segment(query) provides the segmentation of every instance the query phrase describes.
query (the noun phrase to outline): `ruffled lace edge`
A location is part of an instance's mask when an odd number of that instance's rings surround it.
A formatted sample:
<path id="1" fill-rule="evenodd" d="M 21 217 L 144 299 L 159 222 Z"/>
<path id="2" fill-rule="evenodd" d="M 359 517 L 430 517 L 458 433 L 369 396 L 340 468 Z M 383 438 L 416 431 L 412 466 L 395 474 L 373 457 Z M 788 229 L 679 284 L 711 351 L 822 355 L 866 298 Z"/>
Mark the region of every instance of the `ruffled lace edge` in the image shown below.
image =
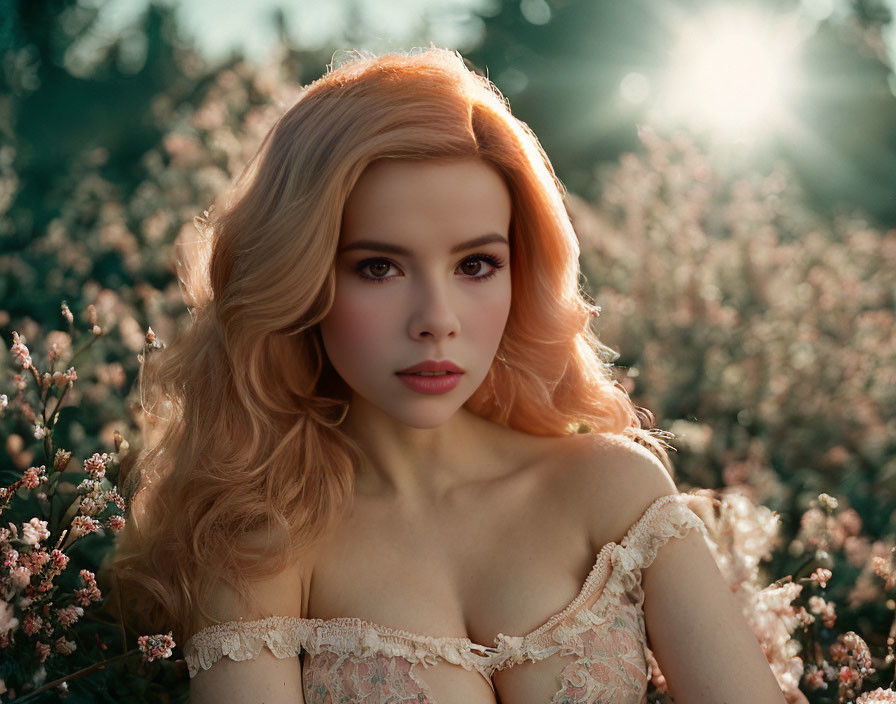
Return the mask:
<path id="1" fill-rule="evenodd" d="M 492 649 L 480 646 L 465 638 L 431 637 L 403 633 L 394 628 L 382 633 L 375 627 L 360 619 L 348 618 L 322 621 L 293 617 L 274 616 L 263 619 L 250 621 L 232 621 L 207 627 L 193 635 L 185 644 L 184 653 L 191 679 L 201 669 L 207 670 L 224 655 L 237 662 L 257 657 L 265 645 L 278 658 L 297 657 L 303 650 L 313 655 L 326 651 L 362 657 L 376 656 L 401 657 L 414 664 L 420 663 L 425 667 L 438 664 L 442 660 L 462 667 L 468 671 L 475 669 L 488 679 L 492 669 Z"/>
<path id="2" fill-rule="evenodd" d="M 703 520 L 687 506 L 687 495 L 677 494 L 658 498 L 631 528 L 619 544 L 614 547 L 611 556 L 613 569 L 605 587 L 606 592 L 618 595 L 626 594 L 638 608 L 642 608 L 644 595 L 641 583 L 642 571 L 652 564 L 660 548 L 673 538 L 683 538 L 694 529 L 699 530 L 707 540 L 709 536 Z"/>
<path id="3" fill-rule="evenodd" d="M 528 660 L 534 662 L 544 659 L 558 652 L 562 655 L 579 655 L 571 645 L 577 636 L 605 620 L 610 609 L 628 606 L 642 610 L 644 595 L 641 586 L 641 570 L 652 564 L 660 548 L 673 537 L 682 538 L 695 528 L 708 537 L 705 523 L 687 506 L 685 494 L 673 494 L 657 498 L 631 527 L 619 543 L 610 542 L 601 549 L 597 561 L 579 594 L 566 608 L 530 634 L 522 637 L 499 637 L 501 653 L 495 665 L 495 669 L 504 669 Z M 602 591 L 596 602 L 588 610 L 579 608 L 603 584 Z"/>
<path id="4" fill-rule="evenodd" d="M 682 538 L 695 527 L 707 536 L 705 524 L 685 503 L 685 495 L 675 494 L 657 498 L 632 526 L 619 544 L 609 543 L 603 547 L 581 591 L 568 606 L 534 631 L 524 636 L 497 635 L 495 648 L 473 643 L 469 638 L 425 636 L 382 626 L 357 618 L 311 619 L 277 616 L 255 621 L 232 621 L 211 626 L 196 633 L 187 642 L 184 651 L 191 678 L 226 655 L 236 662 L 257 657 L 264 645 L 278 658 L 295 657 L 303 650 L 313 655 L 324 651 L 368 657 L 374 655 L 397 656 L 428 667 L 443 660 L 470 670 L 475 669 L 490 681 L 492 671 L 525 661 L 538 661 L 564 649 L 568 637 L 593 627 L 595 620 L 605 618 L 610 607 L 618 604 L 618 597 L 626 594 L 638 608 L 642 607 L 641 571 L 652 563 L 660 547 L 673 537 Z M 583 615 L 580 607 L 603 582 L 603 590 L 596 603 Z M 549 635 L 553 643 L 545 642 Z"/>
<path id="5" fill-rule="evenodd" d="M 265 645 L 279 659 L 298 656 L 308 639 L 308 627 L 295 618 L 274 616 L 256 621 L 231 621 L 207 627 L 194 634 L 184 645 L 184 654 L 188 667 L 190 679 L 195 677 L 201 669 L 206 671 L 217 661 L 226 656 L 235 661 L 245 661 L 257 657 Z"/>

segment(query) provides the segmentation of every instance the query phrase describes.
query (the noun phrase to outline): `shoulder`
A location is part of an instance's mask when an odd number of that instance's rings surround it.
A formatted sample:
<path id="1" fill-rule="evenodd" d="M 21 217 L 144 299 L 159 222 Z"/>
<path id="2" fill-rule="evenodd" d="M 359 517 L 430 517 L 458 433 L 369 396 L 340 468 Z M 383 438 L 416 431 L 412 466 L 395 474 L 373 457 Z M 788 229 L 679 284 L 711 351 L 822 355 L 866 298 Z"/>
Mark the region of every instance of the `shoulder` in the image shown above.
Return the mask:
<path id="1" fill-rule="evenodd" d="M 659 458 L 647 448 L 624 436 L 613 434 L 588 434 L 576 438 L 570 444 L 570 452 L 563 463 L 564 489 L 568 503 L 581 516 L 586 525 L 589 537 L 596 551 L 610 542 L 620 542 L 630 528 L 658 498 L 679 493 L 674 481 Z"/>
<path id="2" fill-rule="evenodd" d="M 307 592 L 306 585 L 310 557 L 278 563 L 277 568 L 262 576 L 242 575 L 242 581 L 235 576 L 208 576 L 203 586 L 205 593 L 199 595 L 198 603 L 201 607 L 193 612 L 189 630 L 191 635 L 209 626 L 232 621 L 251 621 L 275 616 L 300 617 Z M 246 534 L 240 541 L 243 548 L 256 543 L 261 551 L 260 536 Z"/>

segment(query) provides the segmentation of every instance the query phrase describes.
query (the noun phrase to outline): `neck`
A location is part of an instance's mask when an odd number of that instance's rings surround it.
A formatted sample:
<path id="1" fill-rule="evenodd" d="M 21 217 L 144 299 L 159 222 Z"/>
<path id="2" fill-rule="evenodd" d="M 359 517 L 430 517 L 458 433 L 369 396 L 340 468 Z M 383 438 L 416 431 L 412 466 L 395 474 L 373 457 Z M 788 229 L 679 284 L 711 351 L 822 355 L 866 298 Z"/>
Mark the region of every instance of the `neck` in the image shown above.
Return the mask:
<path id="1" fill-rule="evenodd" d="M 355 495 L 387 496 L 409 504 L 430 504 L 440 502 L 452 489 L 493 472 L 499 456 L 497 435 L 506 429 L 461 407 L 449 420 L 433 428 L 416 428 L 401 422 L 364 403 L 353 400 L 341 429 L 360 446 L 368 462 L 366 471 L 356 476 Z"/>

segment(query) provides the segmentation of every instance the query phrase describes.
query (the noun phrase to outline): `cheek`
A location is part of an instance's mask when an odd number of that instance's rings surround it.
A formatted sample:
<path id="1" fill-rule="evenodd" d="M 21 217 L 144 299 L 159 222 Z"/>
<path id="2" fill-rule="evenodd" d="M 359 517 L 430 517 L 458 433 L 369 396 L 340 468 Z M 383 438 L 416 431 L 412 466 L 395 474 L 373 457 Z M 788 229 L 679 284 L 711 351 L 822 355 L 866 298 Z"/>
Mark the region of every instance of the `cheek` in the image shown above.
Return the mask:
<path id="1" fill-rule="evenodd" d="M 511 302 L 511 293 L 509 283 L 477 298 L 475 308 L 472 315 L 468 318 L 473 327 L 469 330 L 474 334 L 475 339 L 481 340 L 484 345 L 496 347 L 502 336 L 510 310 Z"/>
<path id="2" fill-rule="evenodd" d="M 376 349 L 373 345 L 377 340 L 391 334 L 387 328 L 389 319 L 382 301 L 364 291 L 352 286 L 348 286 L 338 291 L 331 309 L 320 325 L 325 345 L 331 358 L 345 359 L 348 354 L 357 355 L 360 350 L 364 350 L 365 355 L 374 354 Z"/>

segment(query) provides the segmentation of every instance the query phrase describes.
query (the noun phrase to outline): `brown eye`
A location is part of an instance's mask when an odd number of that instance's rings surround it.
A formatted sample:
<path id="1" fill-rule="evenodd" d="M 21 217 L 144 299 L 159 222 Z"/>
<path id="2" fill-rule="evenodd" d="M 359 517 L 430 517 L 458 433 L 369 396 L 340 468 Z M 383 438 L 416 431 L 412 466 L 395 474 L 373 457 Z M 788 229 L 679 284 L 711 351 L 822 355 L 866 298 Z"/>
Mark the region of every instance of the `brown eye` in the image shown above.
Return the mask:
<path id="1" fill-rule="evenodd" d="M 384 262 L 375 262 L 368 265 L 370 271 L 374 276 L 384 275 L 388 272 L 390 265 Z"/>
<path id="2" fill-rule="evenodd" d="M 469 275 L 474 276 L 480 272 L 482 267 L 482 261 L 478 259 L 469 259 L 462 263 L 461 267 L 466 267 L 464 273 Z"/>
<path id="3" fill-rule="evenodd" d="M 354 267 L 359 276 L 363 279 L 375 283 L 383 283 L 395 277 L 383 276 L 394 266 L 389 260 L 383 259 L 367 259 L 360 262 Z"/>
<path id="4" fill-rule="evenodd" d="M 497 257 L 486 254 L 476 254 L 465 259 L 460 265 L 461 272 L 470 279 L 476 281 L 485 281 L 493 277 L 498 271 L 504 267 L 504 261 Z M 490 266 L 491 270 L 483 274 L 483 262 Z M 470 267 L 474 268 L 471 271 Z"/>

